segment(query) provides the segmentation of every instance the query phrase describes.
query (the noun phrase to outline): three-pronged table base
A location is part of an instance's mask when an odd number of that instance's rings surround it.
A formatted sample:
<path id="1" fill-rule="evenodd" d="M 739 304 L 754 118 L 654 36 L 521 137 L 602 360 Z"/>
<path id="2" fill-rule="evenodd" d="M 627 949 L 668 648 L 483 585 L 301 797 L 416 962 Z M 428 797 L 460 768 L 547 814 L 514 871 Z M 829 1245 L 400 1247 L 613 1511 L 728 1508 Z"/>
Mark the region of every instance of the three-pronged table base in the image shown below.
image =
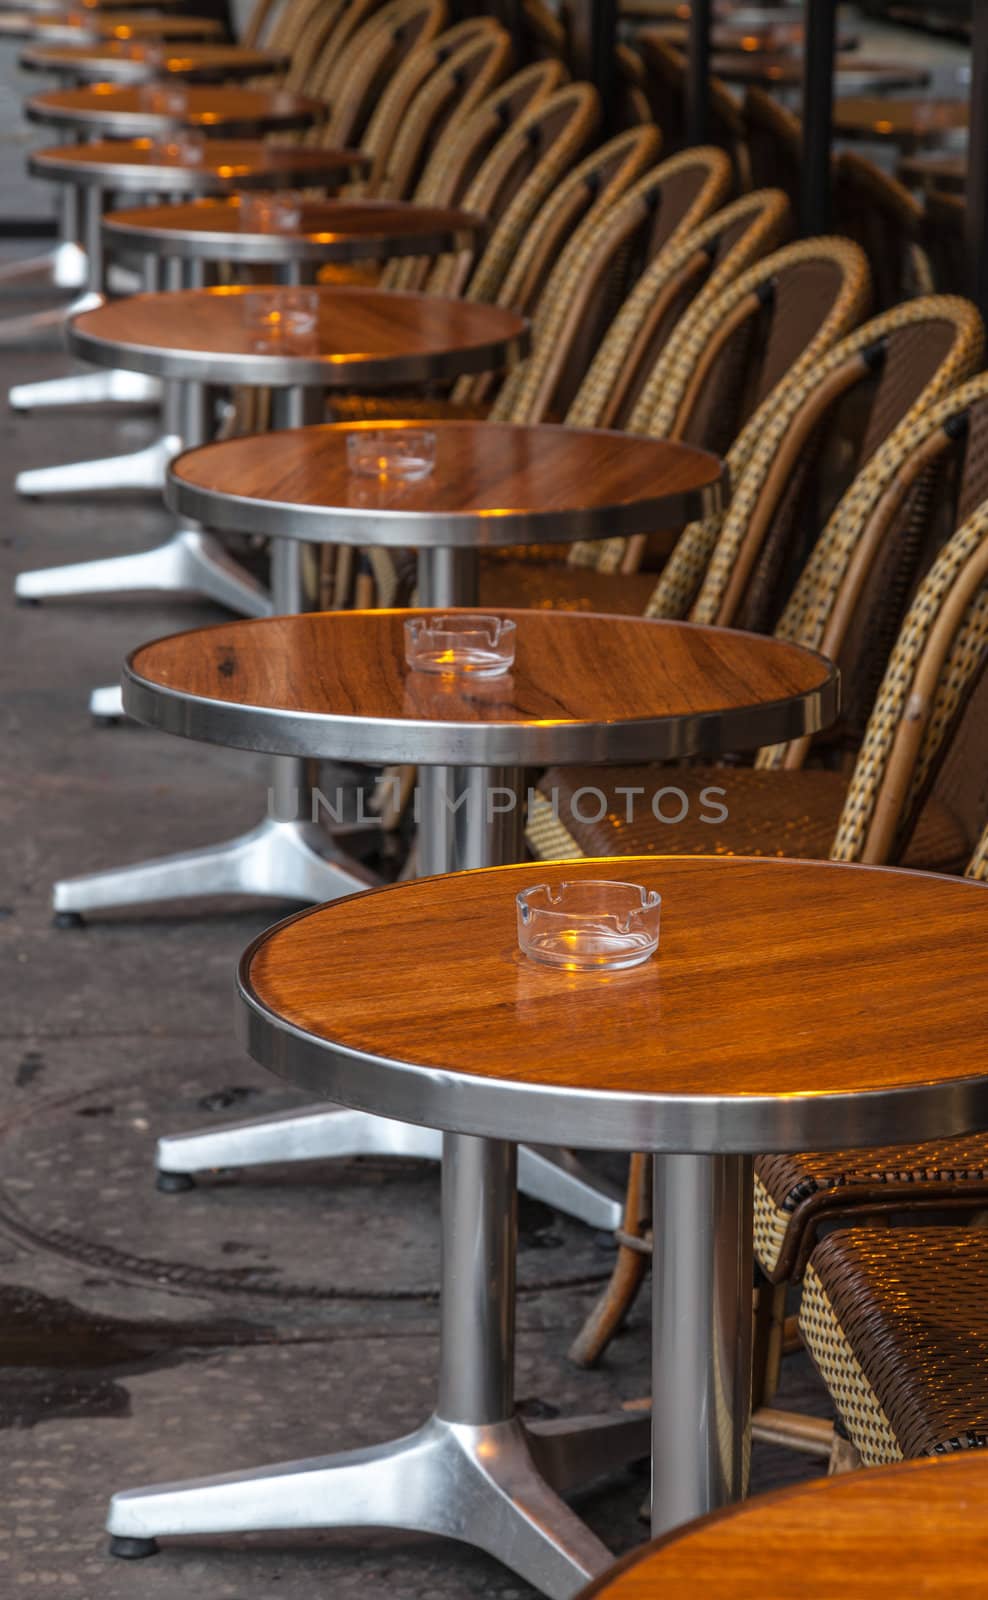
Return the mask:
<path id="1" fill-rule="evenodd" d="M 160 380 L 144 374 L 123 369 L 104 369 L 69 375 L 59 378 L 12 386 L 8 393 L 8 403 L 13 410 L 26 412 L 42 409 L 104 404 L 157 405 L 162 399 L 162 385 Z"/>
<path id="2" fill-rule="evenodd" d="M 321 1106 L 260 1118 L 242 1120 L 202 1132 L 164 1137 L 157 1142 L 156 1157 L 159 1188 L 170 1193 L 192 1186 L 193 1175 L 204 1171 L 374 1155 L 440 1161 L 442 1153 L 441 1131 L 349 1109 L 331 1109 Z M 594 1228 L 612 1233 L 621 1223 L 622 1199 L 569 1151 L 522 1147 L 518 1151 L 518 1187 L 523 1193 Z"/>
<path id="3" fill-rule="evenodd" d="M 67 323 L 77 314 L 94 309 L 102 304 L 103 296 L 87 290 L 69 303 L 41 311 L 0 319 L 0 345 L 17 342 L 59 327 Z"/>
<path id="4" fill-rule="evenodd" d="M 20 472 L 14 480 L 17 494 L 30 498 L 67 494 L 118 491 L 143 491 L 160 495 L 165 485 L 168 466 L 184 445 L 179 435 L 168 433 L 141 450 L 111 457 Z"/>
<path id="5" fill-rule="evenodd" d="M 196 527 L 179 528 L 165 543 L 148 551 L 20 573 L 15 580 L 15 595 L 21 602 L 102 594 L 138 592 L 171 592 L 199 594 L 239 614 L 255 617 L 271 615 L 272 605 L 267 591 L 237 563 L 218 539 Z M 108 714 L 122 715 L 122 707 Z"/>
<path id="6" fill-rule="evenodd" d="M 331 853 L 332 844 L 325 832 L 313 823 L 281 821 L 268 817 L 248 833 L 216 845 L 141 862 L 135 865 L 57 882 L 52 895 L 56 920 L 81 919 L 89 912 L 205 897 L 254 896 L 315 904 L 363 890 L 377 881 L 357 863 Z"/>
<path id="7" fill-rule="evenodd" d="M 492 1555 L 550 1597 L 566 1600 L 612 1563 L 614 1557 L 561 1498 L 650 1451 L 650 1417 L 645 1413 L 623 1414 L 524 1424 L 516 1419 L 480 1425 L 448 1421 L 435 1415 L 415 1433 L 382 1445 L 250 1471 L 120 1493 L 113 1497 L 107 1525 L 113 1553 L 130 1557 L 154 1554 L 158 1536 L 188 1536 L 263 1531 L 371 1527 L 428 1534 L 465 1542 Z"/>

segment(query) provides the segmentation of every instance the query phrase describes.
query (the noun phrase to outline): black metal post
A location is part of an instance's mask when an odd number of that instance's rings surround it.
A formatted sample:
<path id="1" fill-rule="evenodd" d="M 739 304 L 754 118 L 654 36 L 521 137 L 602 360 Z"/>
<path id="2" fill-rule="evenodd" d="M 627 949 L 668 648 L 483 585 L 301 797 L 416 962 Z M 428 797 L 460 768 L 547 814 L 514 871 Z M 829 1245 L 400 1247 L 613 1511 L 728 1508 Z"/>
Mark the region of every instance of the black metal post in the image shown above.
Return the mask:
<path id="1" fill-rule="evenodd" d="M 574 72 L 579 79 L 594 83 L 601 97 L 603 130 L 606 136 L 616 130 L 619 92 L 616 57 L 618 11 L 617 0 L 573 0 L 570 7 L 572 55 Z"/>
<path id="2" fill-rule="evenodd" d="M 825 233 L 830 225 L 832 112 L 837 0 L 808 0 L 807 7 L 802 111 L 803 133 L 800 221 L 803 236 Z"/>
<path id="3" fill-rule="evenodd" d="M 710 97 L 709 88 L 713 0 L 691 0 L 689 31 L 686 120 L 687 124 L 687 139 L 690 146 L 707 143 L 710 135 Z"/>
<path id="4" fill-rule="evenodd" d="M 980 2 L 973 7 L 968 157 L 966 203 L 966 243 L 969 291 L 984 317 L 988 318 L 988 12 Z"/>

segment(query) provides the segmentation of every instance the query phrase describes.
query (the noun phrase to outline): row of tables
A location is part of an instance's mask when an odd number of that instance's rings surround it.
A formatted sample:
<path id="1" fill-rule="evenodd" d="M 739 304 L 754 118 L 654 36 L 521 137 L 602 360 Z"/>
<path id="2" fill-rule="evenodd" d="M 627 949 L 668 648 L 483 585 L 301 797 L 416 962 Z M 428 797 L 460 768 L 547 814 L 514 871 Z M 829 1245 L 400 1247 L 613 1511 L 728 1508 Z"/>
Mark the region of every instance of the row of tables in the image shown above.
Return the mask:
<path id="1" fill-rule="evenodd" d="M 359 289 L 319 288 L 317 326 L 301 340 L 259 350 L 243 317 L 244 287 L 199 287 L 114 300 L 72 317 L 69 347 L 90 362 L 182 386 L 187 401 L 210 382 L 271 387 L 287 433 L 197 445 L 167 466 L 168 499 L 191 522 L 175 537 L 255 530 L 272 539 L 272 616 L 183 633 L 136 650 L 125 668 L 123 704 L 134 717 L 177 735 L 272 754 L 276 809 L 246 840 L 57 887 L 55 908 L 66 922 L 110 904 L 235 890 L 330 902 L 267 931 L 242 958 L 237 1021 L 247 1049 L 279 1075 L 343 1107 L 348 1140 L 381 1121 L 427 1130 L 443 1165 L 441 1345 L 435 1414 L 409 1438 L 344 1454 L 116 1494 L 108 1523 L 118 1556 L 151 1555 L 160 1536 L 367 1525 L 440 1534 L 484 1548 L 548 1594 L 563 1597 L 610 1567 L 611 1555 L 562 1498 L 653 1445 L 653 1527 L 658 1533 L 744 1494 L 750 1431 L 751 1157 L 757 1151 L 953 1135 L 988 1123 L 988 1085 L 977 1023 L 984 1010 L 988 921 L 975 884 L 823 864 L 710 859 L 521 865 L 525 769 L 545 764 L 639 762 L 751 749 L 825 728 L 838 713 L 837 671 L 820 656 L 781 641 L 680 624 L 549 611 L 515 613 L 518 652 L 506 678 L 415 674 L 403 659 L 404 621 L 475 601 L 479 554 L 496 546 L 647 531 L 710 513 L 726 493 L 720 464 L 701 450 L 593 431 L 437 422 L 434 470 L 413 484 L 350 474 L 344 426 L 304 426 L 334 388 L 370 389 L 504 367 L 524 356 L 525 323 L 501 308 Z M 656 1153 L 653 1413 L 522 1423 L 513 1406 L 516 1149 L 534 1191 L 572 1206 L 603 1202 L 539 1147 L 564 1145 Z M 513 931 L 518 888 L 602 876 L 629 876 L 664 895 L 662 941 L 654 960 L 608 977 L 537 967 L 518 953 Z M 420 769 L 419 879 L 367 893 L 368 877 L 330 855 L 305 810 L 313 761 L 415 764 Z M 64 183 L 173 192 L 173 170 L 245 188 L 280 161 L 323 160 L 323 179 L 360 162 L 357 154 L 271 146 L 189 167 L 110 145 L 81 145 L 46 159 Z M 314 615 L 305 546 L 329 541 L 418 550 L 418 609 Z M 470 221 L 426 219 L 326 202 L 289 239 L 269 234 L 261 257 L 300 277 L 320 257 L 308 241 L 321 232 L 353 253 L 448 247 Z M 230 200 L 111 218 L 105 235 L 144 252 L 202 260 L 242 239 Z M 91 282 L 102 284 L 102 202 L 90 208 Z M 331 1143 L 336 1112 L 310 1114 Z M 962 986 L 953 973 L 959 943 L 971 967 Z"/>

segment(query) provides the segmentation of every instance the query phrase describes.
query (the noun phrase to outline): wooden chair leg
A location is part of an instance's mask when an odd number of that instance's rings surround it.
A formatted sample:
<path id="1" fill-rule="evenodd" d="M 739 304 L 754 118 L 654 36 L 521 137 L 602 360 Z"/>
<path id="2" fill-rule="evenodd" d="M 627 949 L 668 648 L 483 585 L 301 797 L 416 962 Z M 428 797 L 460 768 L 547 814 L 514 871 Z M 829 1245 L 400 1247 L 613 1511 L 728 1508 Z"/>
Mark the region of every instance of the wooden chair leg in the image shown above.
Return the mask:
<path id="1" fill-rule="evenodd" d="M 772 1284 L 759 1273 L 755 1307 L 753 1349 L 753 1405 L 756 1409 L 770 1405 L 778 1387 L 784 1345 L 786 1284 Z"/>
<path id="2" fill-rule="evenodd" d="M 596 1363 L 625 1320 L 633 1304 L 648 1268 L 650 1252 L 646 1237 L 649 1227 L 651 1207 L 651 1162 L 648 1156 L 633 1153 L 630 1161 L 624 1221 L 621 1233 L 630 1243 L 623 1243 L 619 1234 L 618 1257 L 607 1285 L 570 1347 L 569 1358 L 580 1366 L 589 1367 Z"/>

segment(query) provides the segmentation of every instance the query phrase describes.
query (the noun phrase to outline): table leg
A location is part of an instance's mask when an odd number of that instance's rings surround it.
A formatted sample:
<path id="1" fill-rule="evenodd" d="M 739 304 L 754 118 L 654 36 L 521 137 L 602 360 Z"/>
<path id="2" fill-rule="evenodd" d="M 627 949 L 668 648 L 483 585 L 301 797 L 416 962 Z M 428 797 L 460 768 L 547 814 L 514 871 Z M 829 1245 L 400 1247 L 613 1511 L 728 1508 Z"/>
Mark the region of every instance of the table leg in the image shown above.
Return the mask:
<path id="1" fill-rule="evenodd" d="M 87 285 L 88 264 L 85 252 L 78 242 L 79 191 L 73 185 L 59 185 L 59 241 L 54 249 L 39 257 L 9 265 L 0 270 L 0 291 L 23 289 L 26 294 L 46 286 L 63 291 L 84 291 Z M 80 302 L 76 301 L 69 306 L 62 305 L 49 310 L 0 319 L 0 345 L 9 344 L 59 326 Z"/>
<path id="2" fill-rule="evenodd" d="M 437 1411 L 416 1433 L 384 1445 L 208 1479 L 123 1492 L 113 1497 L 108 1522 L 113 1554 L 131 1558 L 154 1554 L 158 1537 L 294 1529 L 373 1527 L 412 1531 L 460 1540 L 490 1553 L 547 1594 L 565 1600 L 611 1563 L 611 1554 L 559 1496 L 557 1488 L 577 1489 L 647 1449 L 648 1419 L 638 1414 L 525 1424 L 514 1415 L 515 1151 L 509 1143 L 448 1134 L 444 1141 L 442 1212 L 442 1297 Z"/>
<path id="3" fill-rule="evenodd" d="M 750 1157 L 673 1154 L 654 1158 L 653 1346 L 652 1375 L 653 1439 L 652 1532 L 656 1537 L 693 1518 L 742 1498 L 747 1489 L 751 1407 L 752 1255 L 752 1163 Z"/>

